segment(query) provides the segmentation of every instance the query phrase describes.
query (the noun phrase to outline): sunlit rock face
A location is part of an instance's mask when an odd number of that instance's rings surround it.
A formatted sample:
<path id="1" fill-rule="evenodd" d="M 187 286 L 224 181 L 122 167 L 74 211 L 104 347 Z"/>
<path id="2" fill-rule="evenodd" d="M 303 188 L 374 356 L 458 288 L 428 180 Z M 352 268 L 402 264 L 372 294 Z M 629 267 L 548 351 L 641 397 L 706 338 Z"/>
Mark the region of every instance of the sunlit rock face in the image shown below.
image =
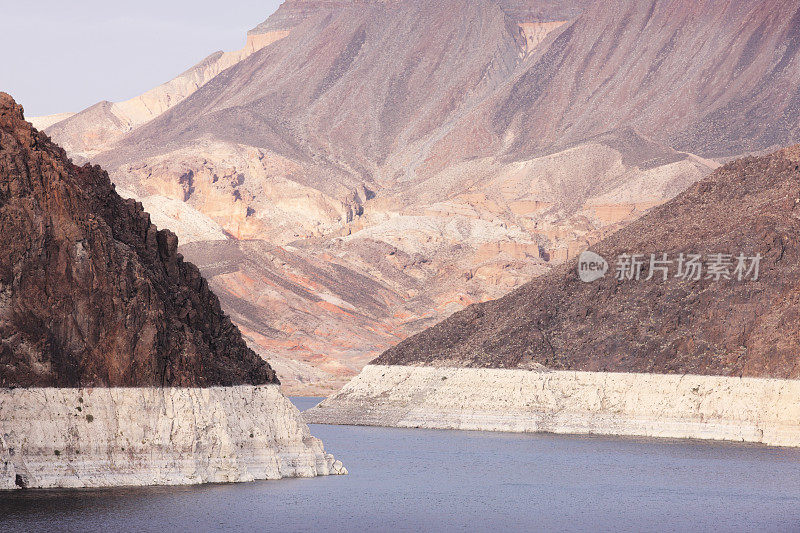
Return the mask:
<path id="1" fill-rule="evenodd" d="M 82 135 L 96 143 L 90 158 L 106 167 L 115 183 L 167 215 L 157 217 L 189 242 L 221 241 L 220 233 L 248 249 L 243 255 L 221 245 L 206 254 L 199 244 L 181 251 L 200 265 L 254 349 L 275 361 L 284 384 L 295 391 L 322 392 L 335 388 L 383 349 L 472 303 L 497 297 L 565 261 L 692 185 L 732 157 L 798 142 L 798 10 L 792 1 L 714 3 L 513 1 L 290 1 L 249 33 L 254 53 L 245 54 L 179 101 L 173 98 L 147 121 L 122 134 L 103 105 L 50 127 L 47 132 L 76 146 L 69 154 L 85 158 Z M 359 286 L 377 293 L 366 307 Z M 182 202 L 190 209 L 180 214 L 171 202 Z"/>
<path id="2" fill-rule="evenodd" d="M 495 369 L 371 365 L 333 396 L 302 414 L 309 423 L 344 424 L 424 428 L 514 432 L 536 432 L 702 439 L 752 442 L 776 446 L 800 446 L 800 404 L 796 400 L 800 391 L 800 380 L 638 373 L 554 371 L 540 368 L 526 369 Z"/>
<path id="3" fill-rule="evenodd" d="M 298 412 L 281 393 L 274 370 L 247 346 L 200 272 L 177 252 L 178 239 L 172 232 L 156 229 L 140 203 L 119 197 L 104 170 L 96 166 L 75 167 L 62 150 L 24 120 L 22 110 L 9 95 L 0 92 L 0 220 L 5 252 L 0 262 L 0 465 L 0 489 L 204 483 L 347 473 L 309 433 Z"/>
<path id="4" fill-rule="evenodd" d="M 247 385 L 203 388 L 66 388 L 0 389 L 0 465 L 0 489 L 169 485 L 233 482 L 340 474 L 348 473 L 342 464 L 324 451 L 321 441 L 311 436 L 298 411 L 274 384 L 258 386 Z"/>
<path id="5" fill-rule="evenodd" d="M 98 167 L 73 165 L 61 149 L 23 120 L 22 109 L 5 92 L 0 97 L 0 223 L 7 241 L 0 265 L 0 386 L 195 386 L 277 383 L 274 371 L 246 345 L 196 267 L 177 253 L 177 237 L 167 230 L 157 230 L 140 204 L 119 197 L 105 172 Z"/>

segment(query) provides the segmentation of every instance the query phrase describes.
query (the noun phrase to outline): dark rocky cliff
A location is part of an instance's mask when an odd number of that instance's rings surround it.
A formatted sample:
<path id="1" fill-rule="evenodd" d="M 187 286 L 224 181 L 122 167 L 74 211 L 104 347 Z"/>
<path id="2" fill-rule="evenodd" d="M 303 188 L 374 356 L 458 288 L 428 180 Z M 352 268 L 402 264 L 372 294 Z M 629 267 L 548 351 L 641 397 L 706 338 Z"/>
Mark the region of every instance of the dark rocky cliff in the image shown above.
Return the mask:
<path id="1" fill-rule="evenodd" d="M 74 166 L 62 150 L 24 120 L 22 108 L 8 95 L 0 92 L 0 237 L 0 387 L 33 386 L 199 386 L 277 383 L 273 369 L 246 346 L 237 328 L 221 310 L 218 300 L 196 267 L 177 254 L 177 237 L 167 230 L 158 231 L 140 204 L 119 197 L 105 172 L 97 166 Z"/>
<path id="2" fill-rule="evenodd" d="M 576 259 L 498 300 L 470 306 L 441 323 L 389 349 L 373 362 L 380 364 L 444 364 L 452 366 L 517 368 L 537 363 L 556 369 L 632 372 L 679 373 L 790 378 L 800 378 L 800 190 L 800 145 L 767 156 L 745 158 L 731 162 L 677 197 L 591 248 L 609 262 L 609 271 L 604 278 L 587 284 L 579 279 Z M 665 282 L 661 271 L 648 281 L 650 253 L 661 259 L 664 252 L 675 262 L 681 253 L 730 254 L 734 263 L 730 268 L 731 279 L 714 279 L 706 269 L 698 280 L 675 277 L 677 264 L 673 264 Z M 638 279 L 616 279 L 616 259 L 622 254 L 642 254 L 645 259 Z M 762 256 L 757 281 L 752 273 L 740 281 L 734 273 L 737 255 Z"/>

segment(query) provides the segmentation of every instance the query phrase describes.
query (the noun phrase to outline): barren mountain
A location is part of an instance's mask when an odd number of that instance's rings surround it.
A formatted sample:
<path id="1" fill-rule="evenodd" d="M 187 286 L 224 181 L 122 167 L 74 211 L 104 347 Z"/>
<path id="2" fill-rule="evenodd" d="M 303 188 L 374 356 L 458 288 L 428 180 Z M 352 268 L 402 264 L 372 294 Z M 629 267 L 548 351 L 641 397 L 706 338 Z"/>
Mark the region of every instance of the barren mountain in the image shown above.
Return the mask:
<path id="1" fill-rule="evenodd" d="M 242 49 L 231 52 L 216 51 L 196 65 L 169 81 L 132 99 L 121 102 L 100 102 L 78 113 L 64 113 L 32 119 L 34 125 L 43 129 L 68 151 L 72 157 L 83 159 L 88 158 L 107 149 L 132 130 L 158 116 L 181 101 L 222 71 L 258 50 L 286 36 L 289 30 L 277 30 L 249 34 L 245 45 Z"/>
<path id="2" fill-rule="evenodd" d="M 669 202 L 656 208 L 591 249 L 610 262 L 610 271 L 600 281 L 582 282 L 577 273 L 577 260 L 573 260 L 496 301 L 473 305 L 431 328 L 386 351 L 375 362 L 379 364 L 445 364 L 451 366 L 515 368 L 539 363 L 550 368 L 601 371 L 709 374 L 790 378 L 800 378 L 797 318 L 800 310 L 797 280 L 800 271 L 800 151 L 800 145 L 770 155 L 734 160 Z M 704 270 L 698 275 L 678 276 L 680 255 L 702 254 Z M 624 255 L 641 254 L 646 261 L 630 275 L 616 275 L 617 259 Z M 724 253 L 730 260 L 720 276 L 709 268 L 707 258 Z M 757 274 L 748 258 L 741 277 L 736 270 L 740 253 L 749 258 L 761 255 Z M 673 264 L 656 263 L 667 268 L 666 277 L 660 268 L 649 281 L 650 255 Z"/>
<path id="3" fill-rule="evenodd" d="M 689 187 L 730 157 L 799 141 L 800 8 L 789 0 L 603 2 L 543 0 L 336 1 L 290 0 L 248 35 L 281 37 L 248 53 L 152 114 L 150 122 L 133 124 L 96 145 L 103 152 L 70 151 L 104 165 L 118 185 L 159 213 L 158 218 L 192 243 L 181 251 L 198 262 L 257 352 L 276 361 L 285 383 L 303 393 L 335 386 L 381 350 L 468 304 L 495 298 L 564 261 Z M 108 112 L 90 109 L 46 130 L 67 144 L 109 118 Z M 202 245 L 204 230 L 213 244 Z"/>
<path id="4" fill-rule="evenodd" d="M 487 128 L 505 141 L 509 153 L 517 156 L 535 154 L 584 139 L 588 136 L 622 128 L 632 128 L 658 142 L 707 157 L 729 156 L 780 147 L 799 135 L 800 75 L 800 6 L 793 0 L 719 2 L 712 0 L 692 2 L 654 0 L 646 2 L 596 2 L 523 69 L 488 107 Z"/>
<path id="5" fill-rule="evenodd" d="M 169 230 L 157 230 L 140 204 L 119 197 L 105 172 L 95 166 L 76 167 L 68 160 L 65 152 L 24 120 L 22 110 L 7 93 L 0 93 L 0 219 L 4 253 L 0 262 L 0 383 L 3 387 L 56 386 L 198 386 L 269 383 L 277 381 L 273 370 L 248 348 L 196 267 L 177 253 L 178 239 Z"/>

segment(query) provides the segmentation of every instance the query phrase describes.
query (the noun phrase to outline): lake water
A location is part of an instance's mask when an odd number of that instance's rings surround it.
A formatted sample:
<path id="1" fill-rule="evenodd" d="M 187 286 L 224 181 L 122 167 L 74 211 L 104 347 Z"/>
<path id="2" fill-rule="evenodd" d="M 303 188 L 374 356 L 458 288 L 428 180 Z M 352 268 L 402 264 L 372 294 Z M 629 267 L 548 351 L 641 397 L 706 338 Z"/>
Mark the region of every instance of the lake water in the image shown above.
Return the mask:
<path id="1" fill-rule="evenodd" d="M 312 430 L 350 471 L 348 476 L 258 482 L 245 484 L 66 491 L 58 490 L 0 493 L 0 531 L 203 531 L 223 529 L 231 531 L 393 531 L 416 530 L 445 531 L 501 530 L 674 531 L 800 531 L 800 451 L 739 444 L 567 436 L 312 425 Z M 318 400 L 302 398 L 292 400 L 302 408 L 313 406 Z"/>

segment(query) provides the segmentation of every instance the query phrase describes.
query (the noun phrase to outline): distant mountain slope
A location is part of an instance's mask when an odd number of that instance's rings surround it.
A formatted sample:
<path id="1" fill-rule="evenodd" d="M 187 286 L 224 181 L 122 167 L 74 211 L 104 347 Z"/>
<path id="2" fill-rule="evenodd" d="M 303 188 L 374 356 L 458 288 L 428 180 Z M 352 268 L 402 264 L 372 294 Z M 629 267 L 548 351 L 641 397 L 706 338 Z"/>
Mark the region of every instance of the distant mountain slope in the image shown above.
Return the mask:
<path id="1" fill-rule="evenodd" d="M 522 44 L 517 31 L 498 6 L 489 0 L 444 2 L 357 3 L 343 7 L 330 15 L 309 17 L 285 39 L 229 69 L 166 114 L 126 138 L 108 160 L 113 163 L 128 155 L 138 159 L 172 145 L 185 144 L 205 136 L 230 142 L 242 142 L 302 161 L 326 157 L 327 163 L 369 181 L 389 154 L 428 136 L 450 116 L 472 100 L 486 95 L 514 71 Z"/>
<path id="2" fill-rule="evenodd" d="M 495 301 L 473 305 L 433 327 L 391 348 L 374 361 L 378 364 L 417 364 L 511 368 L 540 363 L 550 368 L 601 371 L 712 374 L 799 378 L 800 372 L 798 316 L 800 309 L 800 145 L 767 156 L 741 159 L 729 163 L 681 194 L 591 248 L 610 262 L 610 270 L 603 279 L 589 283 L 580 281 L 574 260 Z M 661 259 L 664 252 L 675 262 L 681 254 L 730 254 L 734 259 L 728 270 L 732 279 L 708 277 L 711 272 L 705 269 L 699 280 L 678 278 L 676 263 L 665 282 L 661 269 L 647 282 L 650 253 Z M 646 258 L 640 280 L 615 278 L 616 259 L 623 254 L 642 254 Z M 752 273 L 740 281 L 734 271 L 738 254 L 762 255 L 757 281 Z"/>
<path id="3" fill-rule="evenodd" d="M 265 33 L 271 31 L 293 29 L 309 18 L 322 14 L 326 15 L 354 5 L 390 6 L 393 4 L 414 3 L 410 0 L 360 0 L 356 3 L 352 0 L 287 0 L 282 3 L 277 11 L 250 31 L 250 33 Z M 516 23 L 564 21 L 575 19 L 594 0 L 498 0 L 497 5 Z M 434 0 L 426 3 L 433 5 L 446 5 L 446 0 Z"/>
<path id="4" fill-rule="evenodd" d="M 277 31 L 248 34 L 246 44 L 242 49 L 231 52 L 218 51 L 210 55 L 196 65 L 161 85 L 131 99 L 120 102 L 100 102 L 78 113 L 60 114 L 65 116 L 54 115 L 32 119 L 34 123 L 44 126 L 48 134 L 74 157 L 89 158 L 107 149 L 126 134 L 163 113 L 181 101 L 222 71 L 247 57 L 256 51 L 286 36 L 288 31 Z"/>
<path id="5" fill-rule="evenodd" d="M 95 166 L 78 167 L 69 162 L 64 151 L 24 121 L 22 110 L 9 95 L 0 92 L 0 220 L 4 252 L 0 262 L 0 387 L 56 386 L 197 386 L 276 383 L 273 370 L 248 348 L 196 267 L 177 254 L 177 237 L 167 230 L 158 231 L 139 203 L 119 197 L 105 172 Z"/>
<path id="6" fill-rule="evenodd" d="M 524 11 L 517 2 L 447 0 L 433 3 L 417 1 L 349 3 L 288 2 L 279 12 L 318 6 L 304 16 L 288 37 L 236 64 L 156 120 L 126 136 L 112 151 L 95 158 L 115 170 L 124 162 L 144 160 L 207 139 L 253 146 L 299 164 L 292 179 L 341 200 L 361 183 L 385 196 L 429 180 L 441 181 L 456 164 L 494 157 L 503 162 L 527 161 L 606 136 L 640 135 L 665 152 L 676 150 L 706 157 L 728 157 L 788 144 L 799 137 L 800 67 L 795 31 L 800 25 L 800 7 L 790 0 L 717 2 L 677 2 L 670 0 L 610 3 L 596 2 L 587 7 L 567 9 L 559 2 L 530 2 Z M 564 12 L 578 18 L 549 31 L 534 52 L 529 51 L 525 33 L 507 13 L 553 19 Z M 630 143 L 623 151 L 626 158 L 643 159 Z"/>
<path id="7" fill-rule="evenodd" d="M 285 35 L 213 76 L 179 102 L 120 136 L 103 138 L 91 160 L 102 164 L 119 186 L 157 207 L 186 203 L 184 215 L 169 206 L 176 230 L 196 243 L 206 227 L 209 239 L 251 241 L 244 261 L 236 243 L 215 243 L 214 252 L 229 253 L 240 275 L 257 278 L 253 291 L 241 291 L 241 277 L 220 274 L 214 282 L 240 323 L 266 334 L 251 337 L 260 353 L 330 368 L 330 353 L 348 372 L 392 343 L 470 303 L 494 298 L 564 261 L 682 191 L 732 157 L 800 141 L 796 109 L 800 72 L 796 33 L 799 5 L 789 0 L 566 2 L 555 0 L 320 1 L 289 0 L 249 35 Z M 324 277 L 327 262 L 393 296 L 369 312 L 384 332 L 368 333 L 353 349 L 349 306 L 360 307 L 357 295 Z M 106 121 L 124 129 L 102 107 L 85 113 L 86 122 L 69 135 L 103 136 Z M 320 330 L 317 301 L 332 292 L 340 299 Z M 273 319 L 276 306 L 298 320 L 298 329 Z M 203 244 L 192 244 L 185 253 L 207 265 Z M 292 261 L 276 260 L 275 251 L 282 246 Z"/>
<path id="8" fill-rule="evenodd" d="M 34 127 L 41 131 L 44 130 L 52 125 L 67 119 L 76 114 L 73 112 L 63 112 L 50 115 L 29 118 L 28 120 L 32 123 Z"/>
<path id="9" fill-rule="evenodd" d="M 670 0 L 596 2 L 523 66 L 510 82 L 478 110 L 463 119 L 440 149 L 456 150 L 450 146 L 471 147 L 465 155 L 502 153 L 513 160 L 540 155 L 609 131 L 630 128 L 662 144 L 706 157 L 727 157 L 777 148 L 800 140 L 798 105 L 800 98 L 800 7 L 795 0 L 683 2 Z M 474 135 L 477 130 L 486 132 L 482 137 Z"/>

